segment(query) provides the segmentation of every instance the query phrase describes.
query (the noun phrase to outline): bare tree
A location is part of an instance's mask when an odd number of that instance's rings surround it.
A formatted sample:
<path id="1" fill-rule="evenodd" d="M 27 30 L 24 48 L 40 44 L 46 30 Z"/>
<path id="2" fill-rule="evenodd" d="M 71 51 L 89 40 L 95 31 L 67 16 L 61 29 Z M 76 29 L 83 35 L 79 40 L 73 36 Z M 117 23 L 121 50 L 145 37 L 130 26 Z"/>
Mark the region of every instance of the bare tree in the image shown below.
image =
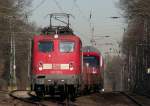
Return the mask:
<path id="1" fill-rule="evenodd" d="M 27 19 L 28 12 L 27 7 L 30 6 L 31 2 L 30 0 L 0 0 L 0 49 L 0 76 L 2 80 L 0 80 L 1 81 L 3 81 L 7 86 L 9 83 L 10 77 L 10 59 L 12 54 L 10 54 L 11 48 L 11 37 L 13 34 L 13 38 L 15 42 L 15 46 L 16 57 L 15 55 L 16 63 L 16 68 L 17 84 L 20 89 L 25 89 L 27 84 L 27 73 L 28 67 L 27 69 L 29 46 L 29 38 L 32 38 L 33 33 L 30 33 L 34 31 L 34 30 L 33 26 L 28 23 L 26 19 Z M 2 84 L 1 86 L 3 86 Z"/>
<path id="2" fill-rule="evenodd" d="M 129 74 L 125 76 L 126 79 L 129 86 L 127 86 L 127 89 L 134 91 L 140 92 L 141 91 L 150 93 L 149 81 L 147 75 L 146 70 L 150 67 L 148 63 L 150 62 L 150 53 L 149 49 L 150 39 L 150 9 L 149 4 L 150 6 L 150 1 L 148 0 L 120 0 L 120 7 L 123 11 L 123 13 L 125 17 L 128 21 L 128 26 L 123 38 L 123 44 L 122 48 L 123 52 L 126 56 L 125 60 L 126 62 L 125 67 Z"/>

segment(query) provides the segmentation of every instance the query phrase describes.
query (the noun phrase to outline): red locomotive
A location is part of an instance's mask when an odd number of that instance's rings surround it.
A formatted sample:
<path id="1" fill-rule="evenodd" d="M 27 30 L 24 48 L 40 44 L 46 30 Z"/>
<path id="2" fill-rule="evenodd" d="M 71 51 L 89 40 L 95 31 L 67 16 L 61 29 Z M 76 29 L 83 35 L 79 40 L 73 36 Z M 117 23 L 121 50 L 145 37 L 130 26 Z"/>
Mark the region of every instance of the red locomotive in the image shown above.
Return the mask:
<path id="1" fill-rule="evenodd" d="M 97 51 L 89 49 L 84 48 L 82 53 L 82 43 L 79 37 L 73 34 L 73 32 L 69 27 L 69 19 L 67 25 L 68 26 L 54 26 L 50 25 L 50 27 L 43 29 L 42 32 L 44 34 L 34 36 L 33 42 L 32 63 L 32 73 L 31 71 L 32 76 L 31 81 L 32 81 L 31 86 L 32 90 L 36 91 L 37 96 L 52 95 L 58 94 L 62 97 L 69 97 L 70 99 L 74 99 L 77 94 L 82 91 L 89 90 L 98 90 L 102 87 L 101 70 L 100 62 L 101 58 L 101 54 Z M 59 16 L 56 15 L 67 15 L 68 18 L 70 16 L 67 14 L 51 14 L 50 17 L 59 20 Z M 51 19 L 50 22 L 51 24 Z"/>
<path id="2" fill-rule="evenodd" d="M 83 73 L 82 78 L 83 80 L 84 92 L 97 91 L 101 89 L 102 87 L 102 77 L 101 73 L 102 74 L 103 67 L 102 63 L 103 65 L 102 57 L 99 51 L 95 48 L 91 46 L 87 46 L 83 48 Z"/>
<path id="3" fill-rule="evenodd" d="M 82 46 L 80 38 L 72 33 L 72 31 L 68 26 L 66 27 L 58 26 L 60 27 L 52 27 L 42 30 L 46 34 L 34 36 L 33 43 L 32 65 L 32 90 L 34 90 L 38 96 L 50 95 L 59 94 L 63 97 L 69 96 L 73 98 L 77 93 L 79 88 L 81 84 L 81 53 L 82 55 L 81 50 Z"/>

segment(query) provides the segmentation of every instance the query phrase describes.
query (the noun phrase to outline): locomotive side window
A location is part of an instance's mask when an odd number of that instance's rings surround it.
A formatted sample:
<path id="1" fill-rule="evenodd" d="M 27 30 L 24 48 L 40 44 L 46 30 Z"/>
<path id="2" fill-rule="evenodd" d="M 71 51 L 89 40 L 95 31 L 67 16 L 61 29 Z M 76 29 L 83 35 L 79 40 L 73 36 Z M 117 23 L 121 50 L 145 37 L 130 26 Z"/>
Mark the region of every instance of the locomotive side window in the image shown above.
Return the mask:
<path id="1" fill-rule="evenodd" d="M 51 52 L 53 49 L 53 42 L 51 41 L 39 41 L 38 44 L 39 51 L 44 52 Z"/>
<path id="2" fill-rule="evenodd" d="M 75 43 L 70 41 L 61 41 L 59 45 L 60 51 L 61 52 L 70 53 L 68 52 L 73 52 L 74 50 Z"/>
<path id="3" fill-rule="evenodd" d="M 84 63 L 88 63 L 90 65 L 88 66 L 96 67 L 94 66 L 98 67 L 99 65 L 99 60 L 94 56 L 85 56 L 83 57 Z"/>

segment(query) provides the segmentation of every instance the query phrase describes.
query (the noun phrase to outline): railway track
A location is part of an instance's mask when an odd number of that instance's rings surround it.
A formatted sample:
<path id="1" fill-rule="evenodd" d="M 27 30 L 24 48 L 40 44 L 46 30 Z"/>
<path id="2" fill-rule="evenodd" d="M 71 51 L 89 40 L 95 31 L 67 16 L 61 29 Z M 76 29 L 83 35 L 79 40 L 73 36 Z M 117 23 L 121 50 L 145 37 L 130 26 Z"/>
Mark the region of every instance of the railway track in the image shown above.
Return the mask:
<path id="1" fill-rule="evenodd" d="M 124 92 L 121 92 L 121 94 L 125 95 L 126 97 L 129 98 L 130 100 L 133 101 L 135 104 L 139 106 L 150 106 L 150 102 L 148 103 L 147 101 L 150 101 L 148 100 L 146 101 L 146 98 L 149 98 L 148 96 L 145 96 L 145 99 L 142 98 L 142 99 L 139 99 L 139 97 L 144 97 L 144 96 L 140 96 L 135 94 L 132 95 L 132 94 L 129 94 Z M 138 96 L 138 97 L 137 96 Z M 143 100 L 142 100 L 143 99 Z"/>
<path id="2" fill-rule="evenodd" d="M 14 98 L 23 102 L 29 103 L 34 105 L 37 106 L 76 106 L 76 105 L 68 100 L 62 101 L 60 101 L 60 97 L 46 97 L 40 98 L 36 96 L 33 92 L 29 91 L 23 91 L 18 90 L 14 91 L 10 92 L 10 93 L 9 95 Z"/>
<path id="3" fill-rule="evenodd" d="M 144 106 L 144 105 L 138 102 L 135 98 L 128 94 L 124 92 L 119 92 L 128 98 L 132 101 L 137 105 L 140 106 Z"/>
<path id="4" fill-rule="evenodd" d="M 0 106 L 12 106 L 12 105 L 16 106 L 14 105 L 18 106 L 15 104 L 19 104 L 17 101 L 12 98 L 10 98 L 9 93 L 9 91 L 0 90 Z"/>
<path id="5" fill-rule="evenodd" d="M 145 97 L 150 99 L 150 95 L 148 94 L 140 94 L 138 95 L 144 96 L 145 96 Z"/>
<path id="6" fill-rule="evenodd" d="M 82 105 L 89 106 L 111 106 L 109 105 L 114 106 L 150 106 L 150 105 L 147 105 L 143 104 L 133 97 L 137 96 L 121 92 L 103 93 L 94 93 L 87 95 L 83 95 L 78 97 L 75 102 L 73 102 L 66 100 L 62 101 L 59 96 L 52 97 L 48 96 L 42 98 L 38 98 L 34 92 L 28 91 L 23 91 L 17 90 L 15 91 L 10 92 L 6 91 L 0 91 L 0 94 L 2 98 L 0 100 L 1 105 L 3 106 L 3 102 L 5 106 L 6 103 L 7 105 L 8 106 L 9 106 L 8 104 L 14 104 L 16 106 L 21 106 L 17 104 L 20 104 L 24 106 L 58 106 L 78 106 Z M 11 95 L 9 96 L 9 100 L 7 100 L 4 98 L 3 98 L 5 94 L 7 95 Z M 11 106 L 13 105 L 9 105 Z"/>
<path id="7" fill-rule="evenodd" d="M 19 100 L 23 102 L 32 104 L 38 106 L 48 106 L 46 105 L 41 103 L 33 100 L 33 98 L 27 95 L 29 91 L 15 90 L 13 91 L 12 91 L 8 94 L 13 98 Z M 26 92 L 26 96 L 21 93 L 25 92 L 23 93 L 25 94 Z"/>
<path id="8" fill-rule="evenodd" d="M 138 102 L 140 101 L 137 99 L 136 100 L 136 95 L 132 95 L 124 92 L 120 92 L 118 91 L 116 92 L 112 92 L 112 96 L 114 94 L 115 95 L 119 95 L 120 94 L 124 96 L 134 103 L 135 105 L 140 106 L 148 106 L 150 105 L 146 105 L 142 102 Z M 111 94 L 111 93 L 110 92 L 110 94 Z"/>

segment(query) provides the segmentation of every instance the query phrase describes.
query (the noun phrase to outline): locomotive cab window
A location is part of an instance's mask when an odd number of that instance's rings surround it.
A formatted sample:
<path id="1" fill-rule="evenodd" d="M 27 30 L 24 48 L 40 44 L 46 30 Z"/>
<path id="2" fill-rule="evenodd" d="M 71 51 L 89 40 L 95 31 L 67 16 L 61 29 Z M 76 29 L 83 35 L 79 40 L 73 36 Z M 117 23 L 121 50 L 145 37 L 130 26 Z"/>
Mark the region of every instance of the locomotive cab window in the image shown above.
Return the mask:
<path id="1" fill-rule="evenodd" d="M 75 43 L 70 41 L 61 41 L 59 45 L 60 51 L 61 52 L 69 53 L 74 51 L 74 49 Z"/>
<path id="2" fill-rule="evenodd" d="M 88 63 L 89 65 L 90 66 L 95 67 L 99 67 L 99 59 L 98 59 L 94 56 L 85 56 L 83 57 L 84 63 Z"/>
<path id="3" fill-rule="evenodd" d="M 51 41 L 39 41 L 38 44 L 39 51 L 44 52 L 51 52 L 53 49 L 53 42 Z"/>

